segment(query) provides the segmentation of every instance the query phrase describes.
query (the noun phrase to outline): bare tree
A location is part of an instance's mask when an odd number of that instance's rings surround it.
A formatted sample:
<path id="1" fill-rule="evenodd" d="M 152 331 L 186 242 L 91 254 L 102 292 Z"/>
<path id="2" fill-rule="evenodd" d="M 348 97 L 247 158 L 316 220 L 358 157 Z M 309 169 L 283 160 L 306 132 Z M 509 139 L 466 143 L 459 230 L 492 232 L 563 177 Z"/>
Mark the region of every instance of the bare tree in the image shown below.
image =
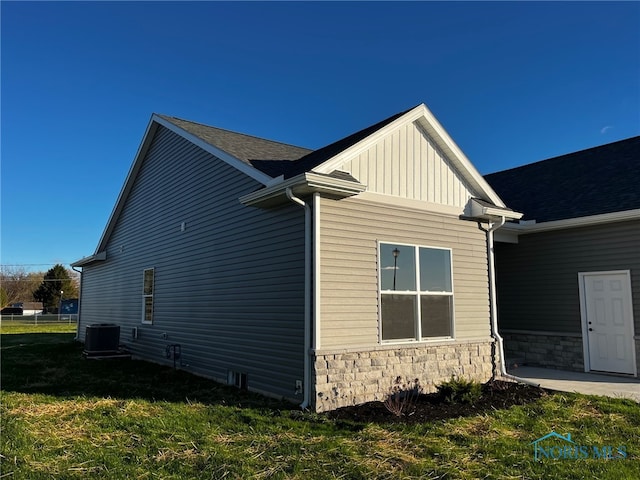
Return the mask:
<path id="1" fill-rule="evenodd" d="M 28 272 L 22 267 L 0 266 L 0 303 L 2 307 L 18 302 L 30 302 L 34 301 L 33 292 L 38 288 L 39 284 L 43 281 L 44 273 L 40 272 Z"/>

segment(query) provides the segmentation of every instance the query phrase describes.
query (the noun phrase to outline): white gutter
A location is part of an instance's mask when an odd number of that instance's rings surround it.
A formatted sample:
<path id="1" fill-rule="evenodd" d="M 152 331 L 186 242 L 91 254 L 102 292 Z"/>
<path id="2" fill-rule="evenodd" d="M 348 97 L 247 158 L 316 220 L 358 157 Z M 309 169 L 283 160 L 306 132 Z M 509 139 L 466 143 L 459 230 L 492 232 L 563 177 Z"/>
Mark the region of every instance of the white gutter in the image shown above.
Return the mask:
<path id="1" fill-rule="evenodd" d="M 304 315 L 304 371 L 303 386 L 304 396 L 303 401 L 300 405 L 300 408 L 305 409 L 311 404 L 310 392 L 310 363 L 309 359 L 310 351 L 310 338 L 311 330 L 310 326 L 311 314 L 311 297 L 310 293 L 311 281 L 311 209 L 309 205 L 299 198 L 294 196 L 290 187 L 285 190 L 287 198 L 291 201 L 303 207 L 305 211 L 305 261 L 304 300 L 305 304 Z"/>
<path id="2" fill-rule="evenodd" d="M 621 221 L 640 219 L 640 209 L 634 209 L 622 211 L 567 219 L 543 222 L 538 223 L 534 220 L 517 224 L 509 223 L 505 225 L 504 230 L 521 234 L 535 233 L 561 229 L 591 226 Z"/>
<path id="3" fill-rule="evenodd" d="M 488 262 L 489 277 L 490 299 L 491 333 L 497 342 L 499 355 L 500 373 L 502 377 L 530 385 L 539 386 L 539 384 L 507 373 L 506 368 L 506 364 L 504 350 L 503 339 L 499 333 L 497 322 L 497 304 L 496 289 L 495 266 L 494 243 L 494 231 L 501 227 L 505 224 L 506 220 L 504 214 L 500 219 L 499 224 L 489 220 L 488 229 L 486 230 L 487 236 Z"/>
<path id="4" fill-rule="evenodd" d="M 75 269 L 74 267 L 83 267 L 92 263 L 101 261 L 105 261 L 107 257 L 107 253 L 105 249 L 88 257 L 84 257 L 81 259 L 72 263 L 71 262 L 71 267 Z"/>
<path id="5" fill-rule="evenodd" d="M 254 192 L 252 192 L 239 198 L 239 200 L 242 204 L 250 206 L 258 206 L 262 203 L 276 200 L 282 197 L 283 192 L 289 189 L 295 189 L 298 194 L 302 192 L 310 194 L 317 191 L 342 198 L 356 195 L 366 190 L 366 186 L 360 183 L 310 172 L 306 172 L 278 183 L 271 184 Z"/>

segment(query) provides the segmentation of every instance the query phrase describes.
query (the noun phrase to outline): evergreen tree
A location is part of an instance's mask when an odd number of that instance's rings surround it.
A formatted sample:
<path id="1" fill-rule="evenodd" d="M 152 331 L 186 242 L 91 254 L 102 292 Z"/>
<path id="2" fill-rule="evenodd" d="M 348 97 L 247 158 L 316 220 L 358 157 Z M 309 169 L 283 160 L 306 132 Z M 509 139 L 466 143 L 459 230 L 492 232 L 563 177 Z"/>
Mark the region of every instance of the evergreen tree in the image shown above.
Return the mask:
<path id="1" fill-rule="evenodd" d="M 34 298 L 38 301 L 42 302 L 47 313 L 58 313 L 61 299 L 70 298 L 77 298 L 77 288 L 66 269 L 62 265 L 58 264 L 45 273 L 43 281 L 34 293 Z"/>

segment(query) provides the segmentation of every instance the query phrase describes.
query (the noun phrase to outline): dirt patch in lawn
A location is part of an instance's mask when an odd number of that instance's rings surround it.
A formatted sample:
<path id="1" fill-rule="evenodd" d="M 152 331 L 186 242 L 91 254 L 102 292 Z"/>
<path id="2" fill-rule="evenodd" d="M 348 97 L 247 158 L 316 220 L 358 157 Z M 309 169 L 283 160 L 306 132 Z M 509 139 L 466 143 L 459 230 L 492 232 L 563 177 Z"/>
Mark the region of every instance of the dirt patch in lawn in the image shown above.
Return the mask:
<path id="1" fill-rule="evenodd" d="M 538 387 L 510 382 L 496 380 L 482 385 L 482 393 L 478 399 L 472 403 L 454 402 L 447 402 L 441 393 L 422 394 L 398 416 L 390 412 L 385 406 L 383 402 L 375 401 L 354 406 L 344 407 L 325 413 L 329 418 L 367 423 L 397 423 L 416 424 L 480 414 L 498 409 L 504 409 L 516 405 L 521 405 L 529 403 L 549 394 L 546 390 Z"/>

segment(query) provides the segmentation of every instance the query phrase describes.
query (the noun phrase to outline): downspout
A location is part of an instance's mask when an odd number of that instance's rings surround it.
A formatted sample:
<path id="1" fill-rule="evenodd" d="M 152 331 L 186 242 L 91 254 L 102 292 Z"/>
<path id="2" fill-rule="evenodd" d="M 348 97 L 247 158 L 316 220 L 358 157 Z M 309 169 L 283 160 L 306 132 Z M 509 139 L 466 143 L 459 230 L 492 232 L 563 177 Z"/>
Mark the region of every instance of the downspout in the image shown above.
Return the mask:
<path id="1" fill-rule="evenodd" d="M 304 208 L 305 212 L 305 251 L 304 255 L 305 259 L 304 300 L 305 304 L 304 315 L 304 368 L 303 389 L 304 395 L 303 402 L 300 404 L 300 408 L 305 409 L 311 404 L 310 392 L 311 391 L 310 384 L 310 362 L 309 358 L 310 350 L 310 339 L 311 329 L 310 325 L 311 315 L 311 294 L 310 296 L 311 280 L 311 208 L 307 203 L 293 195 L 291 188 L 287 188 L 285 192 L 288 199 Z"/>
<path id="2" fill-rule="evenodd" d="M 77 319 L 76 334 L 74 340 L 78 341 L 79 339 L 80 323 L 80 318 L 82 298 L 82 289 L 83 285 L 82 276 L 82 270 L 77 270 L 75 267 L 71 266 L 72 270 L 78 273 L 80 277 L 80 285 L 78 303 L 78 310 Z"/>
<path id="3" fill-rule="evenodd" d="M 495 223 L 490 221 L 486 230 L 487 236 L 488 261 L 490 297 L 491 333 L 497 344 L 499 357 L 500 373 L 502 377 L 521 383 L 537 386 L 540 384 L 507 373 L 506 368 L 506 364 L 504 350 L 503 339 L 499 333 L 497 322 L 497 304 L 496 287 L 495 266 L 494 243 L 494 231 L 501 227 L 505 224 L 506 220 L 505 216 L 501 216 L 500 223 Z"/>

